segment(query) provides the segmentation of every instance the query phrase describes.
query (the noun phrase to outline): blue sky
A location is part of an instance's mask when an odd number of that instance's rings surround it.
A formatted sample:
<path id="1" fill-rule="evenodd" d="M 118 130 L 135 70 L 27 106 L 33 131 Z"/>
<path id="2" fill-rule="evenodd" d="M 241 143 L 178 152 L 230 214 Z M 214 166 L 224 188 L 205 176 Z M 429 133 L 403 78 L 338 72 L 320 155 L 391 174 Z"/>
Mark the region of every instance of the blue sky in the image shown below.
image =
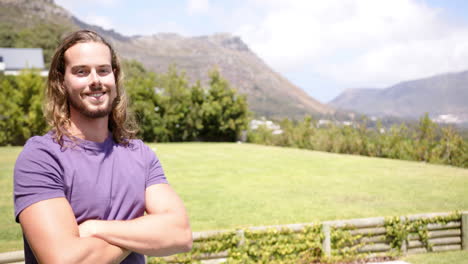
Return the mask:
<path id="1" fill-rule="evenodd" d="M 347 88 L 385 88 L 402 81 L 426 77 L 442 73 L 468 70 L 468 1 L 460 0 L 257 0 L 132 0 L 54 0 L 84 22 L 99 25 L 107 29 L 112 29 L 124 35 L 149 35 L 164 32 L 172 32 L 187 36 L 208 35 L 221 32 L 228 32 L 238 36 L 261 58 L 271 67 L 319 101 L 328 102 Z"/>

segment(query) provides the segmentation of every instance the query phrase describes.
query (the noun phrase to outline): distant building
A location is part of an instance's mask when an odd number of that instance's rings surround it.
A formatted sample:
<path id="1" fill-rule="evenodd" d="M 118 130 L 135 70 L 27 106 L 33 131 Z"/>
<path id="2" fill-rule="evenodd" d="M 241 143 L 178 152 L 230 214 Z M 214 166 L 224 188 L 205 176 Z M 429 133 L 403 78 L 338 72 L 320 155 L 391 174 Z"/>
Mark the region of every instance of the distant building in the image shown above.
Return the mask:
<path id="1" fill-rule="evenodd" d="M 283 131 L 279 125 L 269 120 L 261 119 L 263 120 L 251 120 L 250 124 L 249 125 L 251 130 L 256 130 L 261 126 L 262 126 L 273 132 L 271 133 L 275 135 L 282 134 L 283 132 Z"/>
<path id="2" fill-rule="evenodd" d="M 43 53 L 42 49 L 38 48 L 0 48 L 0 72 L 2 72 L 6 75 L 19 75 L 20 71 L 26 69 L 36 69 L 40 70 L 41 76 L 47 76 L 48 72 L 45 68 Z"/>
<path id="3" fill-rule="evenodd" d="M 322 127 L 326 126 L 325 127 L 330 125 L 334 123 L 331 120 L 321 119 L 319 121 L 318 119 L 317 126 L 318 127 Z"/>
<path id="4" fill-rule="evenodd" d="M 345 126 L 353 126 L 353 122 L 351 121 L 344 121 L 341 123 Z"/>
<path id="5" fill-rule="evenodd" d="M 459 124 L 463 122 L 457 115 L 453 114 L 441 114 L 436 117 L 431 119 L 434 121 L 434 122 L 444 124 Z"/>

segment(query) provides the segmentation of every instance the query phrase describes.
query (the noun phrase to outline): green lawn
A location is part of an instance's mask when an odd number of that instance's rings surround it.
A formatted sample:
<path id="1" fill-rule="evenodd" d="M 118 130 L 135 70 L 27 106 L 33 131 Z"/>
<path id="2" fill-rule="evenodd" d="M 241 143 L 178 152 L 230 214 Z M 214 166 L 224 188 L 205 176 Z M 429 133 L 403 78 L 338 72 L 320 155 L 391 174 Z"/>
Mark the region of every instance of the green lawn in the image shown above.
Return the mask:
<path id="1" fill-rule="evenodd" d="M 403 258 L 403 260 L 412 264 L 468 264 L 468 251 L 450 251 L 448 252 L 444 252 L 432 253 L 412 255 L 407 257 Z"/>
<path id="2" fill-rule="evenodd" d="M 310 222 L 322 220 L 343 219 L 379 216 L 391 216 L 430 212 L 442 212 L 468 209 L 468 197 L 465 190 L 468 185 L 468 170 L 445 166 L 431 165 L 423 163 L 334 154 L 296 149 L 232 143 L 183 143 L 179 144 L 151 144 L 161 161 L 171 184 L 182 197 L 189 211 L 192 227 L 195 231 L 232 228 L 250 226 Z M 22 148 L 0 148 L 0 225 L 0 252 L 22 248 L 19 226 L 13 222 L 13 214 L 11 190 L 14 161 Z"/>
<path id="3" fill-rule="evenodd" d="M 23 245 L 21 238 L 21 231 L 19 225 L 15 223 L 14 218 L 12 190 L 13 184 L 12 177 L 15 160 L 22 148 L 18 147 L 0 147 L 0 252 L 22 249 Z"/>

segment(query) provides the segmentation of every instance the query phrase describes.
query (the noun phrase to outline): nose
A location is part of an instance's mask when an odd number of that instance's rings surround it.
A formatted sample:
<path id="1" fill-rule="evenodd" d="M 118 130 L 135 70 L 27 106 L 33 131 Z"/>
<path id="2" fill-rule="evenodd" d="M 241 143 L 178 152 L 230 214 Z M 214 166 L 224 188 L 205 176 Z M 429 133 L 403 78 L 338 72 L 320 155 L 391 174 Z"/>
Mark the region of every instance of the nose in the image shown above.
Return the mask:
<path id="1" fill-rule="evenodd" d="M 100 88 L 101 86 L 101 80 L 99 74 L 95 71 L 97 70 L 93 69 L 90 74 L 90 88 Z"/>

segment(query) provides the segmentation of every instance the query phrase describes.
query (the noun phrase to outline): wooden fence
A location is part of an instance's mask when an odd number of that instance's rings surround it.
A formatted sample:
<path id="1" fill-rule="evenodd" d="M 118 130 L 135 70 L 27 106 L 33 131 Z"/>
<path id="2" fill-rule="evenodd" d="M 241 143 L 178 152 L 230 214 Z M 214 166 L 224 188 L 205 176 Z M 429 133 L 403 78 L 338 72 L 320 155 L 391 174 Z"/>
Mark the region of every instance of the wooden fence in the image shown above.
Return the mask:
<path id="1" fill-rule="evenodd" d="M 332 221 L 323 222 L 323 232 L 325 236 L 323 244 L 323 249 L 326 255 L 331 255 L 330 240 L 330 228 L 352 228 L 348 231 L 353 235 L 363 235 L 362 239 L 358 241 L 365 245 L 358 250 L 361 252 L 375 253 L 380 252 L 388 252 L 392 249 L 386 235 L 385 220 L 382 216 L 377 218 L 355 219 L 352 220 Z M 432 251 L 442 251 L 468 249 L 468 213 L 462 213 L 459 219 L 445 223 L 435 223 L 426 225 L 428 238 L 428 244 L 431 245 Z M 428 251 L 427 246 L 420 236 L 411 231 L 406 240 L 404 240 L 400 249 L 404 253 L 412 254 L 413 253 L 424 253 Z M 400 217 L 401 223 L 423 219 L 428 219 L 450 215 L 450 213 L 432 213 L 430 214 L 422 214 L 405 217 Z"/>
<path id="2" fill-rule="evenodd" d="M 430 251 L 468 250 L 468 212 L 462 212 L 458 218 L 444 223 L 429 223 L 424 226 L 425 237 L 410 231 L 401 245 L 400 251 L 404 254 L 424 253 Z M 393 249 L 389 240 L 388 233 L 386 226 L 386 218 L 382 217 L 346 220 L 326 221 L 321 223 L 322 227 L 321 231 L 323 236 L 322 245 L 322 250 L 326 256 L 332 255 L 331 232 L 338 229 L 345 230 L 354 236 L 358 237 L 355 243 L 360 245 L 358 251 L 364 253 L 379 254 L 383 254 L 390 253 Z M 244 234 L 245 230 L 252 231 L 258 231 L 275 229 L 280 230 L 288 229 L 295 232 L 301 232 L 306 226 L 315 225 L 315 224 L 298 224 L 267 226 L 253 227 L 242 230 L 236 230 L 240 246 L 245 239 Z M 402 225 L 420 220 L 427 220 L 454 215 L 454 213 L 429 213 L 399 217 L 399 221 Z M 24 263 L 24 255 L 22 251 L 0 253 L 0 264 L 7 263 Z M 208 253 L 199 255 L 197 259 L 205 261 L 222 261 L 227 259 L 229 253 L 226 249 L 225 251 L 212 254 Z M 198 241 L 232 231 L 206 231 L 193 233 L 194 242 Z M 167 257 L 166 260 L 170 262 L 176 260 L 172 257 Z"/>

